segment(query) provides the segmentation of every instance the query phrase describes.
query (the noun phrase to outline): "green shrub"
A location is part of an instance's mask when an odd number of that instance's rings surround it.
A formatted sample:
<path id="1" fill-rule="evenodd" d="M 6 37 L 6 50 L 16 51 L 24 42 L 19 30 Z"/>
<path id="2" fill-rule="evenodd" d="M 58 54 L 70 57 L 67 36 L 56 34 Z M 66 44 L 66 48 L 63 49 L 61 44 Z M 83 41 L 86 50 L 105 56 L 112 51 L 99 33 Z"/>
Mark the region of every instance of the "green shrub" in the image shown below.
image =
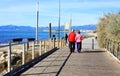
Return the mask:
<path id="1" fill-rule="evenodd" d="M 109 12 L 109 14 L 102 16 L 104 17 L 100 19 L 98 25 L 97 29 L 98 41 L 100 47 L 104 47 L 106 37 L 108 39 L 110 39 L 114 41 L 120 41 L 120 13 L 114 14 L 110 14 Z"/>

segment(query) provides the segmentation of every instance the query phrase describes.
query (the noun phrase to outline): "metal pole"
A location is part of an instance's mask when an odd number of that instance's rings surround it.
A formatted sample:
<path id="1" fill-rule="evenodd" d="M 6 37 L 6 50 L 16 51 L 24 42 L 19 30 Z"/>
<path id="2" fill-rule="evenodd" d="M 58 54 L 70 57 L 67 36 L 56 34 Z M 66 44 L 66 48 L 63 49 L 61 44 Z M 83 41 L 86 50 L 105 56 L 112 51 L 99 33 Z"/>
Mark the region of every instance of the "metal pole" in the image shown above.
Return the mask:
<path id="1" fill-rule="evenodd" d="M 51 23 L 49 23 L 49 37 L 51 40 Z"/>
<path id="2" fill-rule="evenodd" d="M 59 33 L 58 40 L 58 46 L 59 48 L 59 44 L 60 40 L 59 42 L 60 36 L 60 15 L 61 9 L 60 11 L 61 7 L 61 3 L 60 0 L 59 1 L 59 16 L 58 27 L 58 35 Z"/>
<path id="3" fill-rule="evenodd" d="M 94 49 L 94 39 L 92 39 L 92 49 Z"/>
<path id="4" fill-rule="evenodd" d="M 38 28 L 39 16 L 39 1 L 37 4 L 37 18 L 36 31 L 36 41 L 38 41 Z"/>
<path id="5" fill-rule="evenodd" d="M 72 21 L 72 16 L 71 14 L 70 20 L 69 29 L 69 33 L 71 31 Z"/>

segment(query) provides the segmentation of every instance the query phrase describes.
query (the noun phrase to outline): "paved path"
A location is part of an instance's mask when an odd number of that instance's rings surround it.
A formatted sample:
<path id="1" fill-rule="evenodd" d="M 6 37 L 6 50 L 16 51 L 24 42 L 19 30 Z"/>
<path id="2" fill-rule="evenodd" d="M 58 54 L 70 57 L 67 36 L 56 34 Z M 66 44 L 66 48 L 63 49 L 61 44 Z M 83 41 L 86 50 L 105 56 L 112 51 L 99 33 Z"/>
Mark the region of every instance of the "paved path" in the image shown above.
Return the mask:
<path id="1" fill-rule="evenodd" d="M 76 53 L 78 52 L 70 54 L 69 52 L 69 48 L 67 47 L 60 49 L 49 56 L 37 64 L 35 65 L 31 68 L 22 74 L 20 75 L 23 76 L 120 76 L 120 63 L 119 63 L 108 53 L 104 50 L 99 50 L 99 48 L 98 48 L 95 40 L 94 43 L 95 41 L 95 46 L 94 48 L 96 49 L 92 50 L 92 46 L 91 44 L 92 40 L 91 38 L 89 39 L 85 39 L 83 42 L 83 48 L 81 53 Z"/>

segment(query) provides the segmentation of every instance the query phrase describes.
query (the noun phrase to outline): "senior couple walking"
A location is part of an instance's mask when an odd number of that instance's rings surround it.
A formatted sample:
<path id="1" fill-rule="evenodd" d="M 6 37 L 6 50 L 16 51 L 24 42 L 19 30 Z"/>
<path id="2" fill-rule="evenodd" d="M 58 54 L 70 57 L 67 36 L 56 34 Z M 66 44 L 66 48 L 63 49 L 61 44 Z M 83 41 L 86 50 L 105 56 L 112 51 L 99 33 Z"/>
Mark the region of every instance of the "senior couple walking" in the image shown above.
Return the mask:
<path id="1" fill-rule="evenodd" d="M 80 31 L 76 32 L 78 33 L 76 34 L 74 29 L 72 29 L 72 31 L 68 34 L 68 38 L 70 51 L 71 53 L 74 52 L 75 52 L 75 42 L 77 46 L 77 52 L 80 53 L 81 52 L 82 44 L 83 37 L 82 36 L 80 33 Z"/>

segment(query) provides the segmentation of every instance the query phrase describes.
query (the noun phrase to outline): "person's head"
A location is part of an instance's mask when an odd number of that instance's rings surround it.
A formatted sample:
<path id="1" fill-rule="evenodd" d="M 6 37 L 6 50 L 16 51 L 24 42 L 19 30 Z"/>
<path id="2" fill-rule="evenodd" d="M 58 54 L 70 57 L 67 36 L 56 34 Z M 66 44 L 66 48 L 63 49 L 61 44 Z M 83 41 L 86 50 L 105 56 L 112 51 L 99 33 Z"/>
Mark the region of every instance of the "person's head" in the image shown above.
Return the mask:
<path id="1" fill-rule="evenodd" d="M 78 34 L 80 34 L 80 31 L 78 31 Z"/>
<path id="2" fill-rule="evenodd" d="M 72 33 L 73 32 L 76 30 L 72 29 Z"/>

